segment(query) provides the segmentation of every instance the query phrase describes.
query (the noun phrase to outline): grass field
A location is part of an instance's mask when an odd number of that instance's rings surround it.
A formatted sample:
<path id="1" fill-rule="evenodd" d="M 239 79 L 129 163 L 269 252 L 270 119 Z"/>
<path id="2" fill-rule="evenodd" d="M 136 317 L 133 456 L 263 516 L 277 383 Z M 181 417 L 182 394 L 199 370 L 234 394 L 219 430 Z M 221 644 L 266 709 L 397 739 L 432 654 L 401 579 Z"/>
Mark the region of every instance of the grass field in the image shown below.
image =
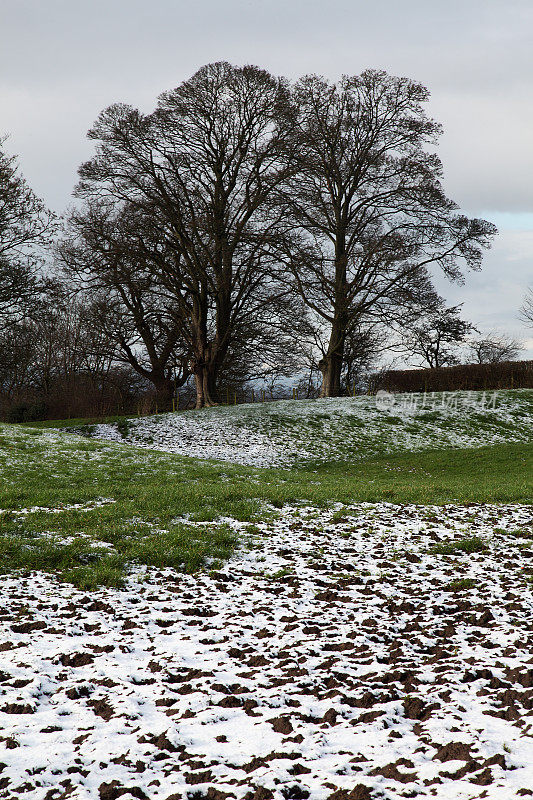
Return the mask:
<path id="1" fill-rule="evenodd" d="M 215 565 L 230 554 L 237 541 L 236 530 L 224 522 L 225 518 L 251 524 L 271 515 L 286 504 L 302 503 L 322 507 L 338 503 L 371 502 L 415 503 L 420 504 L 530 502 L 533 496 L 533 445 L 526 443 L 501 444 L 477 448 L 434 450 L 354 458 L 353 462 L 324 461 L 293 469 L 254 468 L 214 461 L 187 458 L 124 445 L 106 443 L 35 428 L 3 425 L 0 429 L 0 468 L 3 474 L 0 520 L 0 559 L 3 569 L 36 569 L 55 572 L 78 586 L 119 585 L 129 566 L 139 564 L 193 571 L 205 565 Z"/>

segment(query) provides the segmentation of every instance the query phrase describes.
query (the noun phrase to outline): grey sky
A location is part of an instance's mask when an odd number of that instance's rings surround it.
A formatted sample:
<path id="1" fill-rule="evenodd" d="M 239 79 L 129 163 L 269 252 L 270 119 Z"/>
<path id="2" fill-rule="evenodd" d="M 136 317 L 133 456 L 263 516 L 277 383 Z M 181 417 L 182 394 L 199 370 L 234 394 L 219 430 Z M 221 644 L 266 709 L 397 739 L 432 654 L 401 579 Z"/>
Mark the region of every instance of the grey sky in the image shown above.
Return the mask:
<path id="1" fill-rule="evenodd" d="M 158 94 L 188 77 L 202 64 L 222 59 L 237 63 L 254 63 L 291 78 L 313 71 L 332 79 L 373 67 L 420 80 L 432 91 L 430 113 L 445 126 L 439 152 L 444 164 L 446 192 L 470 215 L 484 216 L 497 224 L 501 232 L 480 274 L 470 275 L 462 288 L 439 280 L 439 289 L 453 304 L 465 300 L 464 313 L 485 331 L 503 329 L 530 341 L 527 356 L 533 358 L 533 332 L 522 328 L 516 315 L 527 285 L 533 283 L 533 3 L 529 0 L 320 0 L 49 0 L 0 0 L 0 133 L 9 133 L 8 150 L 19 154 L 23 172 L 34 189 L 59 213 L 69 204 L 78 164 L 92 152 L 84 135 L 101 109 L 113 102 L 123 100 L 150 112 Z"/>

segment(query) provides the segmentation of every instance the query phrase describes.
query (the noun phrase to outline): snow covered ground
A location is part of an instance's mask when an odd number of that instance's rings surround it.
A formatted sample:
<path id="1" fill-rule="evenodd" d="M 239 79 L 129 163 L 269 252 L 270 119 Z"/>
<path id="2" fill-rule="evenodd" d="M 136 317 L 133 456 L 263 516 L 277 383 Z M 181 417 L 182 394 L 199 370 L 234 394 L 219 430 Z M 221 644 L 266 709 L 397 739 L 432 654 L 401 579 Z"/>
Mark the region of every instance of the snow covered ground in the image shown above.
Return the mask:
<path id="1" fill-rule="evenodd" d="M 364 504 L 333 509 L 284 508 L 277 518 L 243 531 L 243 546 L 219 572 L 189 576 L 170 571 L 133 572 L 125 590 L 98 590 L 89 595 L 41 574 L 3 576 L 0 621 L 0 797 L 33 800 L 114 800 L 118 798 L 246 800 L 360 800 L 420 797 L 503 800 L 533 795 L 533 604 L 530 590 L 533 514 L 528 506 L 427 507 Z M 479 537 L 477 551 L 431 552 L 435 545 Z"/>
<path id="2" fill-rule="evenodd" d="M 251 404 L 161 415 L 129 420 L 129 431 L 123 435 L 115 424 L 91 426 L 91 435 L 101 439 L 129 442 L 138 446 L 194 457 L 220 459 L 253 466 L 288 466 L 316 461 L 349 461 L 383 453 L 451 447 L 473 447 L 513 441 L 531 441 L 533 428 L 533 390 L 436 393 L 429 395 L 407 395 L 343 398 Z"/>

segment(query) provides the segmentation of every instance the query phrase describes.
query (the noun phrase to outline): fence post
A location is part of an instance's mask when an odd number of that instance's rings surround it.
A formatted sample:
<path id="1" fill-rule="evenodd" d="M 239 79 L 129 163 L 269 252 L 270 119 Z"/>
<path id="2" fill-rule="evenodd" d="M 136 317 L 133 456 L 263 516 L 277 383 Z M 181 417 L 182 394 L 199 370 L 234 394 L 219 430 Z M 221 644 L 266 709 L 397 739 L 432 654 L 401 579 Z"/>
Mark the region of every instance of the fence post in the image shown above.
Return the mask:
<path id="1" fill-rule="evenodd" d="M 254 390 L 252 387 L 251 392 L 251 402 L 254 403 Z"/>
<path id="2" fill-rule="evenodd" d="M 235 390 L 234 395 L 234 405 L 237 405 L 237 393 Z"/>

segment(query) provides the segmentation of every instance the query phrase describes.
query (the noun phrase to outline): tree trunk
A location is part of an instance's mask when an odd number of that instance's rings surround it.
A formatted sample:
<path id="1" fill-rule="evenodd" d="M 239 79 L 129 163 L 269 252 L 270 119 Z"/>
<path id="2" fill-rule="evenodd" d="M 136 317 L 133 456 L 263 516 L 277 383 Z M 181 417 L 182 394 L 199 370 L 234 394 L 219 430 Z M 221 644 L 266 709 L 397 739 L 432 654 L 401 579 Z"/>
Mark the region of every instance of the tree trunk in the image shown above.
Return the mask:
<path id="1" fill-rule="evenodd" d="M 196 393 L 196 404 L 195 408 L 198 409 L 205 407 L 211 407 L 217 405 L 216 397 L 212 389 L 213 385 L 213 377 L 208 363 L 203 362 L 197 364 L 194 370 Z"/>
<path id="2" fill-rule="evenodd" d="M 161 376 L 152 376 L 151 380 L 156 390 L 156 395 L 157 403 L 163 408 L 170 408 L 175 389 L 175 381 L 170 377 L 164 374 Z"/>
<path id="3" fill-rule="evenodd" d="M 324 357 L 319 361 L 319 366 L 322 376 L 322 382 L 319 397 L 336 397 L 341 395 L 341 377 L 343 362 L 345 339 L 345 333 L 342 324 L 338 322 L 333 325 L 330 337 L 328 351 Z"/>
<path id="4" fill-rule="evenodd" d="M 215 338 L 209 341 L 205 324 L 206 312 L 195 325 L 196 342 L 195 351 L 192 367 L 195 376 L 196 398 L 196 409 L 218 405 L 218 378 L 227 350 L 226 324 L 229 317 L 229 313 L 225 307 L 222 312 L 217 310 L 216 331 Z"/>
<path id="5" fill-rule="evenodd" d="M 216 391 L 216 383 L 215 360 L 213 356 L 212 346 L 204 342 L 196 346 L 196 355 L 192 362 L 192 371 L 194 375 L 196 392 L 196 409 L 207 407 L 211 407 L 217 405 Z"/>
<path id="6" fill-rule="evenodd" d="M 345 223 L 339 221 L 336 232 L 335 253 L 335 285 L 334 314 L 327 353 L 321 360 L 319 365 L 322 375 L 322 385 L 320 390 L 319 397 L 336 397 L 341 395 L 341 376 L 343 364 L 347 325 L 348 321 L 346 310 L 347 284 L 347 262 L 345 240 L 346 229 Z M 341 209 L 337 209 L 337 215 L 338 221 L 341 217 Z"/>
<path id="7" fill-rule="evenodd" d="M 342 357 L 338 357 L 336 353 L 327 356 L 321 360 L 320 365 L 322 376 L 322 382 L 319 397 L 323 398 L 328 397 L 336 397 L 341 395 L 341 381 Z"/>

